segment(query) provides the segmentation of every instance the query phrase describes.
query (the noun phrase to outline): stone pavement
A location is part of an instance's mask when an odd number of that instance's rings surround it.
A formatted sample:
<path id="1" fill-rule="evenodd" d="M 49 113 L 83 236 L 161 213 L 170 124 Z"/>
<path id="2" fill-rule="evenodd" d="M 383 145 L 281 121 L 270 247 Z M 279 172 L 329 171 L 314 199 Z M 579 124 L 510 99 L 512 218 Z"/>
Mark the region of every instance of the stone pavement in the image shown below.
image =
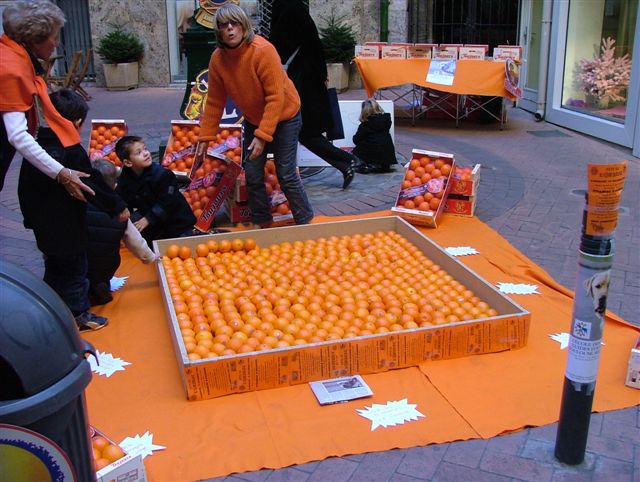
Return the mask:
<path id="1" fill-rule="evenodd" d="M 413 127 L 408 119 L 396 119 L 395 144 L 401 162 L 410 157 L 413 148 L 453 153 L 461 165 L 480 163 L 482 167 L 476 215 L 564 285 L 574 289 L 587 164 L 629 160 L 629 172 L 621 204 L 608 308 L 634 324 L 640 323 L 640 160 L 631 156 L 630 150 L 609 144 L 545 122 L 536 123 L 530 113 L 508 106 L 508 123 L 501 132 L 496 124 L 484 124 L 462 121 L 458 129 L 451 120 L 421 119 Z M 528 429 L 488 440 L 474 440 L 334 458 L 276 470 L 263 470 L 214 479 L 218 481 L 409 481 L 413 480 L 440 481 L 542 481 L 579 480 L 640 482 L 640 405 L 628 409 L 592 415 L 585 461 L 574 468 L 561 464 L 553 456 L 556 424 Z M 169 136 L 169 120 L 177 118 L 184 91 L 182 87 L 144 88 L 115 93 L 89 86 L 92 96 L 90 118 L 126 119 L 131 133 L 145 137 L 151 150 L 156 152 L 160 143 Z M 341 191 L 342 176 L 331 167 L 305 179 L 305 186 L 316 213 L 330 215 L 354 214 L 387 209 L 393 204 L 402 174 L 399 166 L 390 174 L 357 175 L 349 190 Z M 0 258 L 23 266 L 42 276 L 42 262 L 31 233 L 23 228 L 16 192 L 19 165 L 14 165 L 9 172 L 4 190 L 0 194 Z M 363 99 L 367 96 L 363 90 L 352 90 L 340 95 L 341 99 Z"/>

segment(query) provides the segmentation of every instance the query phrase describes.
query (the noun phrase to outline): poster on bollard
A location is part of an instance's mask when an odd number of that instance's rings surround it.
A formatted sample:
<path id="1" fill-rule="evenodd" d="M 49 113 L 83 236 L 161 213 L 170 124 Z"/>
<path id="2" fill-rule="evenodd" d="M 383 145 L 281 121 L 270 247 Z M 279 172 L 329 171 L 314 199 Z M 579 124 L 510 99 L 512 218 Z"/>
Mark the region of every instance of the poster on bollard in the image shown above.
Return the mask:
<path id="1" fill-rule="evenodd" d="M 589 179 L 585 225 L 585 234 L 592 236 L 610 236 L 616 230 L 619 204 L 626 177 L 627 167 L 627 161 L 620 163 L 603 165 L 589 164 Z"/>

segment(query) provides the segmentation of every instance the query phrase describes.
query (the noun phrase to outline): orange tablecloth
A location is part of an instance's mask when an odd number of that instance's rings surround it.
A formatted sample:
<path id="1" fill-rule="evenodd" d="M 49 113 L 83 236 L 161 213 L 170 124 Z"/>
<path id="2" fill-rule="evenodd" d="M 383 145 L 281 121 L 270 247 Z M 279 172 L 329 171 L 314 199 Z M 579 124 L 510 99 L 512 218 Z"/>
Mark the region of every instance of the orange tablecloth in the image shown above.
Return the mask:
<path id="1" fill-rule="evenodd" d="M 99 350 L 113 354 L 132 364 L 108 378 L 95 375 L 86 392 L 90 422 L 116 440 L 150 431 L 154 434 L 154 442 L 167 447 L 144 460 L 151 481 L 188 481 L 265 468 L 276 468 L 337 456 L 477 438 L 489 438 L 502 432 L 555 422 L 558 418 L 566 355 L 548 335 L 569 330 L 572 307 L 572 294 L 485 224 L 475 218 L 445 217 L 439 229 L 422 231 L 441 246 L 474 246 L 481 254 L 458 258 L 490 282 L 534 283 L 539 286 L 540 295 L 511 295 L 516 302 L 533 313 L 528 345 L 521 350 L 427 363 L 417 367 L 364 376 L 374 392 L 374 397 L 321 408 L 307 385 L 227 396 L 211 400 L 188 402 L 182 387 L 154 267 L 143 265 L 125 252 L 118 276 L 130 276 L 125 286 L 115 294 L 114 301 L 97 311 L 111 319 L 107 329 L 84 335 Z M 638 405 L 638 391 L 623 385 L 630 350 L 640 330 L 608 313 L 594 406 L 596 412 Z M 371 422 L 357 414 L 355 409 L 405 398 L 427 417 L 402 425 L 370 431 Z M 327 217 L 315 222 L 335 220 Z"/>
<path id="2" fill-rule="evenodd" d="M 499 96 L 514 100 L 516 98 L 504 88 L 505 74 L 505 62 L 498 62 L 478 60 L 458 60 L 453 85 L 449 86 L 427 82 L 426 79 L 431 60 L 427 59 L 408 59 L 404 60 L 390 59 L 380 59 L 376 60 L 356 58 L 355 60 L 368 95 L 372 96 L 378 89 L 406 84 L 413 84 L 441 91 L 464 95 Z"/>

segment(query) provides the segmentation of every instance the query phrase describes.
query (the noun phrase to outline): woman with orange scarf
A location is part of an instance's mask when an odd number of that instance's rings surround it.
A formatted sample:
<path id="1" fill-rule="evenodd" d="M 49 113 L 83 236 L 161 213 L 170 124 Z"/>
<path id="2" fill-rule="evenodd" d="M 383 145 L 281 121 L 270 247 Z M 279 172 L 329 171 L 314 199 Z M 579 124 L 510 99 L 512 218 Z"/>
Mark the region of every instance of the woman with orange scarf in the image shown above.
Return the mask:
<path id="1" fill-rule="evenodd" d="M 78 199 L 85 200 L 83 191 L 94 194 L 92 190 L 81 181 L 87 174 L 63 167 L 38 145 L 35 138 L 39 126 L 49 126 L 65 147 L 80 143 L 80 135 L 71 122 L 61 117 L 50 102 L 46 84 L 40 75 L 44 72 L 37 59 L 48 60 L 56 48 L 58 34 L 65 20 L 63 12 L 49 0 L 18 1 L 4 9 L 3 16 L 4 35 L 0 36 L 0 113 L 2 117 L 0 124 L 0 191 L 3 186 L 6 173 L 12 161 L 16 158 L 22 157 L 48 176 L 62 184 L 70 195 Z"/>

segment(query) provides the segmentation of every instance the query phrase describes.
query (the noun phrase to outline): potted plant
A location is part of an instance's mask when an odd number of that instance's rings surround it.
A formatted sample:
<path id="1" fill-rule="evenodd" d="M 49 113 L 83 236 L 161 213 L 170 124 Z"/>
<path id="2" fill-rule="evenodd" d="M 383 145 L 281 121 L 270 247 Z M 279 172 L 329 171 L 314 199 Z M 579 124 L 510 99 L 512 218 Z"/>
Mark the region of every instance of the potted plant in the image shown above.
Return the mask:
<path id="1" fill-rule="evenodd" d="M 138 63 L 142 58 L 144 51 L 144 46 L 135 34 L 124 32 L 121 28 L 117 27 L 99 40 L 97 52 L 104 61 L 103 68 L 104 66 L 105 79 L 108 90 L 126 90 L 134 88 L 138 86 L 138 75 L 139 67 Z"/>
<path id="2" fill-rule="evenodd" d="M 321 41 L 323 46 L 329 81 L 329 87 L 334 87 L 339 91 L 343 91 L 347 89 L 349 84 L 349 64 L 353 58 L 356 41 L 355 35 L 352 28 L 349 24 L 342 22 L 341 18 L 337 18 L 332 14 L 329 18 L 325 18 L 326 26 L 319 28 Z"/>
<path id="3" fill-rule="evenodd" d="M 583 59 L 579 61 L 579 72 L 577 78 L 581 89 L 586 95 L 588 105 L 601 108 L 606 108 L 610 102 L 626 101 L 626 90 L 629 86 L 631 69 L 631 63 L 628 53 L 620 57 L 615 57 L 614 39 L 610 37 L 602 39 L 600 55 L 591 60 Z"/>

